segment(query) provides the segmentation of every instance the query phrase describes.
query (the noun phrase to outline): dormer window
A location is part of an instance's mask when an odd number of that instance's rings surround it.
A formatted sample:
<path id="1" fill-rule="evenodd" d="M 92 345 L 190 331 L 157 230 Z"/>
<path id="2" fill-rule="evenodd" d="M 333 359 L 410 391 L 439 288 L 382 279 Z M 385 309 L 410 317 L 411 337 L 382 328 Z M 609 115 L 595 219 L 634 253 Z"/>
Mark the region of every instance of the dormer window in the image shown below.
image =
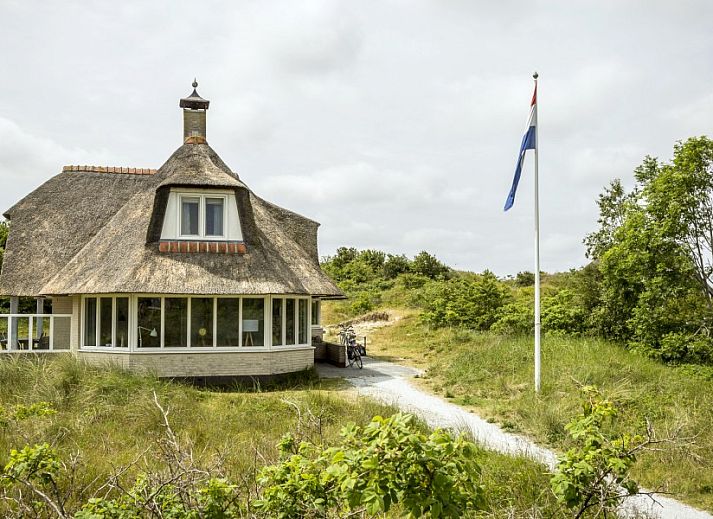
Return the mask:
<path id="1" fill-rule="evenodd" d="M 161 240 L 189 240 L 242 241 L 242 235 L 236 201 L 234 192 L 227 190 L 220 190 L 173 188 L 170 193 L 163 224 Z"/>
<path id="2" fill-rule="evenodd" d="M 226 201 L 226 197 L 218 195 L 189 195 L 181 195 L 180 212 L 180 238 L 225 238 L 224 228 Z"/>

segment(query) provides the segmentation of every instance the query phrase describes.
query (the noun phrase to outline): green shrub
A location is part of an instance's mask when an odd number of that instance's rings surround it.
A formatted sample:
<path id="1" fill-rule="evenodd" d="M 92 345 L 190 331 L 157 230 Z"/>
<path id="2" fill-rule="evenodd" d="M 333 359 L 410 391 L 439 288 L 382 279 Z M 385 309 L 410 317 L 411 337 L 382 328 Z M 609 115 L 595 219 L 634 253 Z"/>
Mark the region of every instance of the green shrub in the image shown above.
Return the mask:
<path id="1" fill-rule="evenodd" d="M 470 278 L 461 278 L 429 283 L 423 287 L 420 297 L 425 311 L 421 316 L 422 322 L 432 327 L 455 326 L 464 327 L 477 330 L 487 330 L 496 322 L 501 308 L 505 303 L 508 297 L 508 292 L 505 286 L 496 277 L 493 273 L 486 271 L 481 275 Z"/>
<path id="2" fill-rule="evenodd" d="M 590 386 L 586 386 L 582 389 L 586 397 L 582 413 L 564 427 L 576 445 L 559 458 L 556 472 L 551 480 L 551 486 L 559 501 L 576 513 L 575 517 L 579 518 L 589 509 L 597 510 L 606 517 L 607 513 L 616 514 L 616 510 L 625 495 L 632 495 L 638 493 L 638 484 L 631 478 L 629 473 L 636 460 L 636 453 L 648 443 L 642 436 L 625 434 L 611 436 L 606 433 L 605 426 L 616 418 L 618 411 L 610 401 L 601 398 L 596 390 Z"/>
<path id="3" fill-rule="evenodd" d="M 483 490 L 479 485 L 479 468 L 474 459 L 478 448 L 461 437 L 453 438 L 447 431 L 437 430 L 428 436 L 418 430 L 411 415 L 397 414 L 385 419 L 377 416 L 364 429 L 352 424 L 343 428 L 341 445 L 326 449 L 305 441 L 297 445 L 293 437 L 287 435 L 281 443 L 282 461 L 277 465 L 265 467 L 261 472 L 262 495 L 254 504 L 257 509 L 273 517 L 285 519 L 293 518 L 356 515 L 361 509 L 372 515 L 389 511 L 396 504 L 412 517 L 461 518 L 466 510 L 482 507 Z"/>
<path id="4" fill-rule="evenodd" d="M 411 268 L 411 263 L 405 255 L 396 255 L 388 254 L 383 266 L 383 276 L 388 279 L 393 279 L 402 274 L 408 273 Z"/>
<path id="5" fill-rule="evenodd" d="M 441 262 L 434 256 L 425 251 L 423 251 L 416 255 L 411 264 L 411 272 L 433 279 L 446 278 L 450 272 L 450 268 Z"/>
<path id="6" fill-rule="evenodd" d="M 399 276 L 397 281 L 400 285 L 409 290 L 422 288 L 430 279 L 420 274 L 408 273 L 404 273 Z"/>

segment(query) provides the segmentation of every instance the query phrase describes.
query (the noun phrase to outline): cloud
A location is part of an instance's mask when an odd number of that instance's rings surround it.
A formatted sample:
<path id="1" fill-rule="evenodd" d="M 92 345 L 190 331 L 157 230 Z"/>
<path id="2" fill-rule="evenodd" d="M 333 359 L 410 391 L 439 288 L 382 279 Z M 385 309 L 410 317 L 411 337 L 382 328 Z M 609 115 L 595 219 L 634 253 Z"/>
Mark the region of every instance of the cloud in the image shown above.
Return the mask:
<path id="1" fill-rule="evenodd" d="M 261 196 L 321 222 L 320 250 L 327 255 L 343 244 L 413 254 L 424 248 L 459 268 L 490 269 L 501 274 L 533 269 L 533 163 L 528 156 L 514 209 L 503 213 L 532 89 L 532 70 L 540 71 L 540 198 L 543 269 L 560 270 L 586 262 L 580 240 L 597 225 L 596 195 L 615 176 L 630 184 L 633 170 L 647 154 L 669 160 L 675 141 L 710 132 L 713 37 L 709 25 L 713 4 L 703 0 L 674 5 L 669 2 L 570 2 L 559 0 L 534 6 L 517 3 L 452 0 L 432 2 L 322 0 L 241 2 L 206 1 L 197 13 L 194 3 L 165 1 L 100 4 L 79 1 L 56 6 L 31 1 L 3 3 L 0 25 L 0 69 L 5 72 L 0 121 L 0 207 L 7 208 L 67 163 L 158 167 L 181 142 L 181 116 L 177 100 L 190 92 L 190 81 L 198 75 L 200 94 L 212 101 L 208 117 L 208 141 L 232 169 Z"/>
<path id="2" fill-rule="evenodd" d="M 94 164 L 89 158 L 95 160 L 103 154 L 92 153 L 80 148 L 65 148 L 53 140 L 32 135 L 22 130 L 18 124 L 8 119 L 0 117 L 0 177 L 2 184 L 2 200 L 4 204 L 0 211 L 6 211 L 13 203 L 18 201 L 33 189 L 52 176 L 60 173 L 63 165 L 88 162 Z"/>

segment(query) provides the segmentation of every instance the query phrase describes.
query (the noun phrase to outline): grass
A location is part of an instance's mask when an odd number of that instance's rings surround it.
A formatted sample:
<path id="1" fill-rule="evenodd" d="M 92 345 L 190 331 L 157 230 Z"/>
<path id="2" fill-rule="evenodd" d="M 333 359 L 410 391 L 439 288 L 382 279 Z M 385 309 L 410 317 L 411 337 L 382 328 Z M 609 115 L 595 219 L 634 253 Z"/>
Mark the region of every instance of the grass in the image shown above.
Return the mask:
<path id="1" fill-rule="evenodd" d="M 376 330 L 370 340 L 370 354 L 404 361 L 428 370 L 421 381 L 434 392 L 454 402 L 475 410 L 485 418 L 510 430 L 526 433 L 542 443 L 563 450 L 570 445 L 564 426 L 580 409 L 579 384 L 595 385 L 620 408 L 616 431 L 645 432 L 646 420 L 650 420 L 659 436 L 665 437 L 678 432 L 679 436 L 692 438 L 693 443 L 680 446 L 664 444 L 659 452 L 645 453 L 634 468 L 634 476 L 644 486 L 673 493 L 677 499 L 713 512 L 713 370 L 705 367 L 674 367 L 663 365 L 606 341 L 588 338 L 544 337 L 543 342 L 542 371 L 542 392 L 537 396 L 533 390 L 533 345 L 530 337 L 507 337 L 489 333 L 478 333 L 455 329 L 430 330 L 421 325 L 415 310 L 405 310 L 403 318 L 391 326 Z"/>
<path id="2" fill-rule="evenodd" d="M 160 380 L 148 375 L 129 374 L 118 369 L 91 367 L 71 357 L 31 358 L 13 356 L 0 361 L 0 410 L 42 401 L 49 402 L 58 413 L 53 416 L 0 424 L 0 466 L 5 465 L 10 449 L 47 441 L 67 460 L 73 453 L 79 456 L 78 481 L 102 481 L 116 469 L 144 456 L 144 461 L 133 466 L 123 477 L 130 482 L 145 467 L 158 462 L 150 453 L 164 433 L 161 414 L 153 402 L 154 391 L 163 406 L 169 409 L 169 420 L 178 437 L 192 445 L 197 462 L 207 464 L 217 457 L 224 459 L 224 476 L 235 482 L 254 481 L 255 472 L 262 466 L 277 461 L 276 444 L 283 434 L 299 430 L 305 439 L 330 444 L 336 441 L 341 427 L 350 421 L 364 425 L 375 415 L 389 416 L 396 409 L 357 396 L 339 381 L 320 381 L 309 371 L 282 383 L 259 387 L 237 386 L 220 390 L 208 390 Z M 477 517 L 532 517 L 532 509 L 547 517 L 567 517 L 559 509 L 548 486 L 549 477 L 540 466 L 530 461 L 482 451 L 478 454 L 488 508 Z M 318 424 L 298 421 L 296 408 L 305 416 L 310 412 L 320 419 Z"/>

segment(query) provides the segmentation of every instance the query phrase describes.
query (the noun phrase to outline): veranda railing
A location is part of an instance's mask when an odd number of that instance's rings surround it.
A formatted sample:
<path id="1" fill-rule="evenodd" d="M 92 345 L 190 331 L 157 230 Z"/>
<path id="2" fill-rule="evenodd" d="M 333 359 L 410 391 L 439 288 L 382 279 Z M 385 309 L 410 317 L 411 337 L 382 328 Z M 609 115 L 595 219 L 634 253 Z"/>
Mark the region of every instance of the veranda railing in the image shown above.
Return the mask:
<path id="1" fill-rule="evenodd" d="M 47 352 L 68 351 L 70 347 L 71 325 L 71 314 L 0 314 L 0 353 L 25 352 L 31 351 L 38 352 Z"/>

